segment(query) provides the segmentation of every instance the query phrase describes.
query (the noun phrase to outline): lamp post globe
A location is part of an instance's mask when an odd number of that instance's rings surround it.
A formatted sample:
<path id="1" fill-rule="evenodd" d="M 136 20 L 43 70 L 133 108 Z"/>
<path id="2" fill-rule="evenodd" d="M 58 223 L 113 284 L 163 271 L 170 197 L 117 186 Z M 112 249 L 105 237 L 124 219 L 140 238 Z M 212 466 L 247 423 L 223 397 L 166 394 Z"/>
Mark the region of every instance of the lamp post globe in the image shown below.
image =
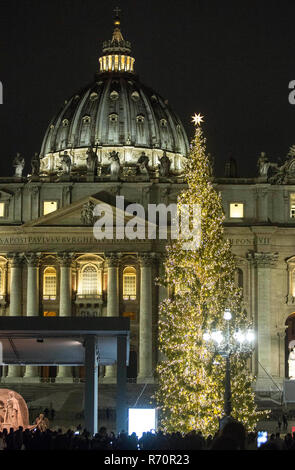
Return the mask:
<path id="1" fill-rule="evenodd" d="M 224 331 L 221 330 L 204 333 L 203 338 L 211 349 L 216 353 L 216 352 L 226 359 L 226 363 L 224 389 L 224 416 L 220 419 L 219 424 L 220 429 L 222 429 L 226 423 L 232 420 L 231 413 L 232 409 L 231 396 L 231 369 L 230 358 L 232 354 L 248 353 L 252 350 L 252 346 L 255 337 L 253 330 L 249 329 L 244 331 L 240 329 L 236 330 L 232 335 L 230 331 L 230 320 L 232 319 L 232 315 L 230 309 L 225 309 L 223 317 L 226 321 L 226 325 Z"/>

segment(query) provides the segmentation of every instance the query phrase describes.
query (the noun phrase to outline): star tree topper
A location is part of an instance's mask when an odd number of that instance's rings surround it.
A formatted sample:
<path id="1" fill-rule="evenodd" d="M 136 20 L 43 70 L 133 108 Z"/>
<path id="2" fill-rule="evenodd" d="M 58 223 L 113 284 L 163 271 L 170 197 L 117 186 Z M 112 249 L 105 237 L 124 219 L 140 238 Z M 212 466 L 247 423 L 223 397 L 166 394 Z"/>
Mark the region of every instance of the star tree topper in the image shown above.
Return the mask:
<path id="1" fill-rule="evenodd" d="M 195 113 L 193 117 L 192 115 L 192 121 L 195 125 L 196 126 L 200 125 L 203 121 L 203 116 L 200 115 L 200 113 L 198 114 Z"/>

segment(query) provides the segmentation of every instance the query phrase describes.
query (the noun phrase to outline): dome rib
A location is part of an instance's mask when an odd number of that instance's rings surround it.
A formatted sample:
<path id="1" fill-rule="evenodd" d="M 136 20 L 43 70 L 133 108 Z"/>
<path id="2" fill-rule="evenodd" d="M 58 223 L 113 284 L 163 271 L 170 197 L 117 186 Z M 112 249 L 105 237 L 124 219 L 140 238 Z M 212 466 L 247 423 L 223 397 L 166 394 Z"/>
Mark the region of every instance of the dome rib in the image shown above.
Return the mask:
<path id="1" fill-rule="evenodd" d="M 159 149 L 186 155 L 189 147 L 188 142 L 182 123 L 160 95 L 139 82 L 136 76 L 132 75 L 109 74 L 100 76 L 97 80 L 73 95 L 51 122 L 45 134 L 41 149 L 41 158 L 51 152 L 62 151 L 69 148 L 78 149 L 98 144 L 103 147 L 129 145 L 141 148 Z M 110 94 L 114 91 L 119 94 L 111 98 Z M 86 116 L 90 116 L 90 122 L 83 120 Z M 142 116 L 143 121 L 138 120 L 138 116 Z M 93 93 L 97 94 L 92 99 Z M 49 127 L 54 125 L 53 130 Z M 162 119 L 166 120 L 161 124 Z M 113 121 L 109 118 L 113 116 Z"/>

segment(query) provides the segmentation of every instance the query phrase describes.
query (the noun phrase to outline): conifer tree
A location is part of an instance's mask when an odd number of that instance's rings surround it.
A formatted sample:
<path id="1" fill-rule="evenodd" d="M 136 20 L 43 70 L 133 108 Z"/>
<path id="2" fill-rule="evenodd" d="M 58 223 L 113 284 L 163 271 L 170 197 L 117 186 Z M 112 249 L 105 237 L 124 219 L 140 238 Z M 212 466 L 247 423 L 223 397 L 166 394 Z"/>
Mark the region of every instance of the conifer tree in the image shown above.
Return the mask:
<path id="1" fill-rule="evenodd" d="M 184 249 L 184 241 L 179 237 L 167 245 L 164 276 L 159 280 L 159 284 L 167 287 L 169 294 L 160 306 L 159 323 L 159 348 L 163 358 L 157 368 L 159 385 L 155 397 L 160 409 L 160 425 L 165 432 L 200 430 L 206 435 L 218 431 L 219 419 L 223 413 L 224 393 L 225 359 L 209 350 L 204 338 L 204 333 L 216 329 L 223 329 L 225 321 L 223 317 L 225 309 L 230 309 L 232 314 L 231 333 L 237 328 L 251 328 L 251 321 L 242 310 L 242 291 L 235 285 L 234 278 L 236 262 L 228 240 L 226 240 L 223 227 L 224 217 L 221 195 L 217 193 L 212 180 L 212 169 L 210 157 L 206 151 L 206 140 L 200 125 L 201 115 L 195 115 L 196 128 L 185 170 L 187 187 L 178 198 L 177 208 L 180 215 L 185 207 L 189 207 L 192 212 L 193 205 L 199 205 L 201 213 L 201 237 L 199 246 L 194 249 Z M 266 416 L 265 412 L 258 411 L 254 401 L 254 392 L 252 386 L 254 378 L 247 369 L 247 363 L 251 354 L 232 354 L 231 362 L 232 416 L 242 422 L 248 430 L 252 430 L 260 419 Z"/>

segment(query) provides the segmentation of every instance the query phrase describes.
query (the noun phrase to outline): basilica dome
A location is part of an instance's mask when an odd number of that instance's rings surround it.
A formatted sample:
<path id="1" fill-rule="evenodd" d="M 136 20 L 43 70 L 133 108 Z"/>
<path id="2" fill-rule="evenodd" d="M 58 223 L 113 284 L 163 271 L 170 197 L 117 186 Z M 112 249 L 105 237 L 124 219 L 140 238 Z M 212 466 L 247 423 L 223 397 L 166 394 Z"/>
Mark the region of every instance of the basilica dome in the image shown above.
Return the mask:
<path id="1" fill-rule="evenodd" d="M 71 157 L 73 167 L 79 168 L 85 166 L 87 155 L 87 149 L 92 148 L 97 154 L 101 164 L 107 163 L 109 153 L 115 150 L 119 153 L 122 162 L 136 162 L 143 152 L 150 158 L 150 165 L 157 165 L 165 150 L 171 161 L 171 168 L 177 171 L 181 170 L 183 158 L 187 155 L 189 147 L 187 137 L 181 121 L 168 104 L 167 100 L 150 88 L 142 84 L 134 72 L 134 64 L 135 60 L 131 55 L 130 43 L 124 40 L 120 28 L 120 20 L 116 16 L 114 24 L 114 30 L 112 39 L 104 42 L 102 54 L 99 60 L 100 64 L 100 71 L 95 76 L 94 81 L 71 96 L 50 123 L 46 132 L 41 149 L 41 171 L 47 173 L 53 172 L 58 168 L 61 152 L 66 151 Z"/>

